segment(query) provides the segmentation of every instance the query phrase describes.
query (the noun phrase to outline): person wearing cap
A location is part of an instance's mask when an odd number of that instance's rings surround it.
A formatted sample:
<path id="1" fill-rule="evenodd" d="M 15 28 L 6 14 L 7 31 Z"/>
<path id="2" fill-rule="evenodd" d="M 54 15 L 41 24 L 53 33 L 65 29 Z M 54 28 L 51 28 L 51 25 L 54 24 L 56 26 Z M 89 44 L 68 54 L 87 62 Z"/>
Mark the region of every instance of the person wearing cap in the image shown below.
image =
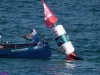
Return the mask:
<path id="1" fill-rule="evenodd" d="M 30 34 L 26 35 L 25 38 L 33 37 L 33 43 L 34 45 L 38 45 L 39 43 L 38 33 L 36 32 L 35 28 L 31 28 L 30 30 Z"/>

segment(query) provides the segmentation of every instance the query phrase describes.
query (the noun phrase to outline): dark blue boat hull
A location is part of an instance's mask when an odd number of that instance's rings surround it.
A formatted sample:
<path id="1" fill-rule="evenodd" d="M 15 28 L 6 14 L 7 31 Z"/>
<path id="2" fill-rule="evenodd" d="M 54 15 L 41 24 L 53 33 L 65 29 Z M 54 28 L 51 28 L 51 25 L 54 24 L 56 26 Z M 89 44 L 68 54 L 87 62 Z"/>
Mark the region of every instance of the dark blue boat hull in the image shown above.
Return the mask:
<path id="1" fill-rule="evenodd" d="M 43 59 L 51 57 L 51 51 L 50 51 L 48 43 L 47 42 L 42 44 L 41 44 L 38 46 L 31 46 L 20 48 L 12 48 L 8 49 L 10 48 L 4 49 L 0 49 L 0 57 L 3 58 L 29 58 L 27 59 L 32 58 L 39 59 Z M 4 46 L 3 44 L 2 46 Z"/>

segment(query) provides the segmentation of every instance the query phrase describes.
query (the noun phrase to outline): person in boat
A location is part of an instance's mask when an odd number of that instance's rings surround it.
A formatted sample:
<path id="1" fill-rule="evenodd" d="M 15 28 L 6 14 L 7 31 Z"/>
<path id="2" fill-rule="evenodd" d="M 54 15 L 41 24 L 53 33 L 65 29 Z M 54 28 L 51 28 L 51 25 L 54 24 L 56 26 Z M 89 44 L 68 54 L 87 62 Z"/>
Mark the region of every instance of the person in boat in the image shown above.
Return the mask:
<path id="1" fill-rule="evenodd" d="M 35 45 L 39 45 L 40 42 L 39 41 L 38 33 L 36 32 L 35 28 L 31 28 L 30 30 L 30 34 L 26 35 L 25 38 L 33 37 L 31 38 L 33 38 L 33 42 L 31 42 Z"/>

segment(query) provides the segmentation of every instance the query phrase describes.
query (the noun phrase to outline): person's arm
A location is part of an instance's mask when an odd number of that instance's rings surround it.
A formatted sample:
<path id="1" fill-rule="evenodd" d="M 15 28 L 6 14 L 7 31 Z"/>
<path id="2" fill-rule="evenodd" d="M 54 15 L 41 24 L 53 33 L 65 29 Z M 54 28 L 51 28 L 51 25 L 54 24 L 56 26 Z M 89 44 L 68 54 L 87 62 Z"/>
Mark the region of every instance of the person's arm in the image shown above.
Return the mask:
<path id="1" fill-rule="evenodd" d="M 26 39 L 27 38 L 35 36 L 31 33 L 28 35 L 26 35 Z"/>

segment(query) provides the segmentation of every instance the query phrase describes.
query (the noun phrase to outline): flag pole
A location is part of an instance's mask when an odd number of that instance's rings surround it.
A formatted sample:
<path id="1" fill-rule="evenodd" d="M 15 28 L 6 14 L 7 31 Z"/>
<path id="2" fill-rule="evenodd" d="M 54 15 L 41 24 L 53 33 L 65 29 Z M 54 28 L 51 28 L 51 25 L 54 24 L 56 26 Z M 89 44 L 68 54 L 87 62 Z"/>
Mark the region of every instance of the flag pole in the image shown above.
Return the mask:
<path id="1" fill-rule="evenodd" d="M 54 23 L 55 28 L 56 26 L 56 24 Z"/>

